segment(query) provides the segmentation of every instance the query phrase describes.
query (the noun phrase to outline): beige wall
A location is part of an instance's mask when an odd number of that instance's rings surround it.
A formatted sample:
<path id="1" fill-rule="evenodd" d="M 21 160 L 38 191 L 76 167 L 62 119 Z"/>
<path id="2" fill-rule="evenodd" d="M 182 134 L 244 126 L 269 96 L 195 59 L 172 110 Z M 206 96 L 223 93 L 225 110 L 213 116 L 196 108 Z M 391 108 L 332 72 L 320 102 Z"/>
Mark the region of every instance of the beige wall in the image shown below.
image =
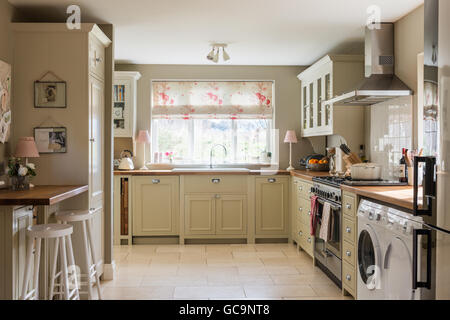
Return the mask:
<path id="1" fill-rule="evenodd" d="M 413 116 L 412 118 L 414 123 L 413 128 L 413 145 L 415 149 L 417 146 L 417 111 L 418 101 L 417 60 L 417 55 L 424 51 L 424 6 L 422 5 L 405 16 L 396 22 L 395 23 L 395 61 L 396 65 L 395 70 L 396 75 L 410 87 L 415 93 L 413 100 Z"/>
<path id="2" fill-rule="evenodd" d="M 13 7 L 9 4 L 7 0 L 0 0 L 0 60 L 4 61 L 12 65 L 13 63 L 12 38 L 12 33 L 10 27 L 10 21 L 12 20 L 13 12 Z M 0 143 L 0 162 L 3 162 L 10 152 L 10 143 L 6 143 L 4 144 Z M 14 110 L 12 107 L 12 121 L 14 121 Z M 12 137 L 10 137 L 11 142 Z M 0 177 L 2 174 L 0 172 Z"/>
<path id="3" fill-rule="evenodd" d="M 295 129 L 299 139 L 300 137 L 300 114 L 301 96 L 300 83 L 296 76 L 305 68 L 298 66 L 210 66 L 188 65 L 146 65 L 116 64 L 116 71 L 138 71 L 142 74 L 142 78 L 138 81 L 137 112 L 137 125 L 138 129 L 150 129 L 150 83 L 152 79 L 203 79 L 226 80 L 236 79 L 255 80 L 275 80 L 275 127 L 279 129 L 280 137 L 280 167 L 285 169 L 288 165 L 289 157 L 289 149 L 288 145 L 283 143 L 285 132 L 289 129 Z M 299 158 L 313 151 L 310 142 L 306 139 L 300 139 L 298 144 L 293 145 L 293 163 L 296 167 Z"/>
<path id="4" fill-rule="evenodd" d="M 14 56 L 15 62 L 13 76 L 13 91 L 16 105 L 12 115 L 16 120 L 13 126 L 13 148 L 19 137 L 32 136 L 34 127 L 63 126 L 67 128 L 67 152 L 59 154 L 40 154 L 40 157 L 30 160 L 37 165 L 37 175 L 33 180 L 33 184 L 88 184 L 89 154 L 88 99 L 87 32 L 67 32 L 63 28 L 61 32 L 41 32 L 37 33 L 30 31 L 25 32 L 19 31 L 14 32 Z M 49 69 L 67 82 L 67 108 L 34 108 L 34 81 L 39 80 Z M 17 28 L 17 24 L 13 24 L 13 28 Z"/>

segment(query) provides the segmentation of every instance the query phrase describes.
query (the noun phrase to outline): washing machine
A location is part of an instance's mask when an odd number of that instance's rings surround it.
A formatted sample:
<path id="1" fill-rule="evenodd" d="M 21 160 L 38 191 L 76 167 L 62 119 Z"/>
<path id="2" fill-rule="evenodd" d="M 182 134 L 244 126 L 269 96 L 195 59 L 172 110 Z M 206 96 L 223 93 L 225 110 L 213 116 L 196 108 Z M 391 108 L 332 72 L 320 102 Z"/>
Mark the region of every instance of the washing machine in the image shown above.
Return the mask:
<path id="1" fill-rule="evenodd" d="M 414 216 L 409 213 L 385 206 L 366 200 L 362 200 L 358 209 L 358 262 L 357 296 L 358 300 L 402 300 L 421 299 L 421 288 L 414 290 L 412 286 L 413 258 L 413 229 L 423 229 L 423 218 Z M 420 262 L 418 271 L 420 275 Z"/>
<path id="2" fill-rule="evenodd" d="M 387 221 L 384 241 L 385 245 L 383 267 L 383 276 L 385 292 L 385 299 L 394 300 L 417 300 L 421 299 L 421 295 L 420 288 L 414 290 L 412 286 L 413 268 L 413 229 L 422 229 L 423 223 L 423 218 L 414 216 L 408 213 L 397 210 L 392 208 L 388 208 L 386 217 Z"/>
<path id="3" fill-rule="evenodd" d="M 387 222 L 387 208 L 381 205 L 365 200 L 361 200 L 358 210 L 358 216 L 357 265 L 358 276 L 357 279 L 357 300 L 380 300 L 385 299 L 385 284 L 383 270 L 383 253 L 386 247 L 385 238 L 385 234 Z"/>

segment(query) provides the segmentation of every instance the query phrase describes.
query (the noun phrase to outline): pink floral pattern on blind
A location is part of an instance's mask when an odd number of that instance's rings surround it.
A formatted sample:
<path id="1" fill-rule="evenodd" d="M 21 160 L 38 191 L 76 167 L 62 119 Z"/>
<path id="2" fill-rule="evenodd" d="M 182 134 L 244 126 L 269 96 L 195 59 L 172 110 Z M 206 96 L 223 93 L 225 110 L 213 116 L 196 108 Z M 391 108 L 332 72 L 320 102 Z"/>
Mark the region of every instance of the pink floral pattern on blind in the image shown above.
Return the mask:
<path id="1" fill-rule="evenodd" d="M 166 119 L 190 119 L 194 118 L 205 119 L 244 119 L 253 118 L 270 119 L 273 115 L 273 82 L 271 81 L 220 81 L 216 82 L 196 81 L 154 81 L 152 84 L 152 117 Z"/>

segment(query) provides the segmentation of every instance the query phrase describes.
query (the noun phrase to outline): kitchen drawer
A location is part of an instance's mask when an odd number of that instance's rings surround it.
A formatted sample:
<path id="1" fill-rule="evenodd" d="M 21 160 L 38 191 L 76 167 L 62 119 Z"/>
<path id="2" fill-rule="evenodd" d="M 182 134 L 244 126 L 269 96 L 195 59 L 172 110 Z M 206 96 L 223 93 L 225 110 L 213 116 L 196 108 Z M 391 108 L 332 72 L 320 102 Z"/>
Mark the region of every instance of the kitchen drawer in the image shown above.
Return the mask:
<path id="1" fill-rule="evenodd" d="M 232 193 L 247 194 L 247 176 L 229 175 L 224 176 L 218 175 L 185 175 L 184 178 L 184 187 L 185 193 Z"/>
<path id="2" fill-rule="evenodd" d="M 104 79 L 105 73 L 105 49 L 103 45 L 93 36 L 91 36 L 89 42 L 89 71 L 94 74 L 101 79 Z"/>
<path id="3" fill-rule="evenodd" d="M 309 226 L 302 223 L 300 223 L 299 232 L 299 243 L 302 249 L 312 257 L 313 257 L 314 253 L 314 236 L 310 236 L 310 228 Z"/>
<path id="4" fill-rule="evenodd" d="M 357 207 L 356 202 L 356 196 L 354 195 L 344 194 L 343 196 L 343 200 L 342 204 L 344 215 L 346 215 L 349 217 L 354 219 L 356 216 Z"/>
<path id="5" fill-rule="evenodd" d="M 310 193 L 312 184 L 302 180 L 298 180 L 297 187 L 297 196 L 302 198 L 308 200 L 310 199 L 311 191 Z"/>
<path id="6" fill-rule="evenodd" d="M 355 228 L 356 224 L 354 220 L 349 219 L 346 217 L 344 217 L 343 220 L 343 229 L 342 231 L 343 235 L 343 239 L 354 245 L 356 242 L 356 230 Z"/>
<path id="7" fill-rule="evenodd" d="M 356 297 L 356 275 L 355 268 L 349 264 L 347 262 L 343 261 L 342 266 L 342 283 L 345 289 L 350 292 L 353 296 L 355 299 Z"/>
<path id="8" fill-rule="evenodd" d="M 308 225 L 310 224 L 311 206 L 309 200 L 301 199 L 303 198 L 298 198 L 298 217 L 301 223 Z"/>
<path id="9" fill-rule="evenodd" d="M 343 241 L 342 250 L 343 248 L 342 254 L 343 260 L 350 264 L 350 265 L 355 266 L 356 264 L 356 255 L 355 246 L 352 244 L 346 241 Z"/>

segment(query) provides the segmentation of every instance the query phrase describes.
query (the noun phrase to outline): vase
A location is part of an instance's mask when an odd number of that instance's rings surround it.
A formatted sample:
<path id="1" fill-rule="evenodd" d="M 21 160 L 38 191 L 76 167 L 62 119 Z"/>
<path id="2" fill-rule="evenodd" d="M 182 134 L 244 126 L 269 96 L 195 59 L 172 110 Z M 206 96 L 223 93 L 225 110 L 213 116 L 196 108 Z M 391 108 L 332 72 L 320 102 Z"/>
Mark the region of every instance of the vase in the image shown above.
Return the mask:
<path id="1" fill-rule="evenodd" d="M 23 190 L 28 190 L 30 186 L 29 180 L 27 176 L 15 176 L 11 177 L 11 184 L 12 190 L 18 191 Z"/>

